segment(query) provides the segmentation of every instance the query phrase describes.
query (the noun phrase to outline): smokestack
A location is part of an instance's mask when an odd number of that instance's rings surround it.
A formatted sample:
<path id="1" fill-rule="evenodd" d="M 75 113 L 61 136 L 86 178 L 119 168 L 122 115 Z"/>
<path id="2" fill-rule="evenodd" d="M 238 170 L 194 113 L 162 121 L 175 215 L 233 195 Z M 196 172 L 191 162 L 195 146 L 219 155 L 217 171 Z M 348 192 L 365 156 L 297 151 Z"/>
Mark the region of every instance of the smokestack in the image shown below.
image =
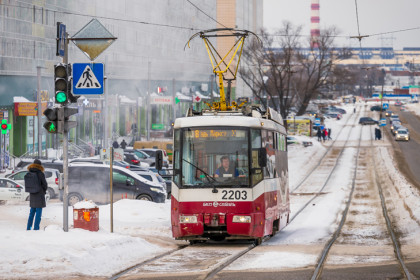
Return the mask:
<path id="1" fill-rule="evenodd" d="M 314 48 L 318 48 L 319 46 L 318 41 L 320 34 L 320 23 L 319 8 L 320 10 L 319 0 L 311 0 L 311 47 Z"/>

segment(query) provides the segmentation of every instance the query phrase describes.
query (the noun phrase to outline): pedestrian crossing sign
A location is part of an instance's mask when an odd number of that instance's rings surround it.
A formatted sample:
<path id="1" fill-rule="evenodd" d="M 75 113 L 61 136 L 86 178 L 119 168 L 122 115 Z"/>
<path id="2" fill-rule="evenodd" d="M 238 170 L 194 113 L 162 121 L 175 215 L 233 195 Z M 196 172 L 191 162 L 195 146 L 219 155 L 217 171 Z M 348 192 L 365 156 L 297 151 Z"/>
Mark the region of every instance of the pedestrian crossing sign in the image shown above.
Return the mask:
<path id="1" fill-rule="evenodd" d="M 73 71 L 73 94 L 78 95 L 98 95 L 104 93 L 103 87 L 104 81 L 104 63 L 74 63 L 72 67 Z"/>

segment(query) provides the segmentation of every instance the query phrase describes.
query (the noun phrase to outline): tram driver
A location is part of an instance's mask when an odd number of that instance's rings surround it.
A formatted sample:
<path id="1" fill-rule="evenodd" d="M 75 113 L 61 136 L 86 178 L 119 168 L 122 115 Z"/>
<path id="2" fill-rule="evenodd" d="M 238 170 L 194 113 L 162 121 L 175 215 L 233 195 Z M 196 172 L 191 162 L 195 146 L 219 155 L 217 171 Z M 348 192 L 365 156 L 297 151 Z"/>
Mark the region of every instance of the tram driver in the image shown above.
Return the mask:
<path id="1" fill-rule="evenodd" d="M 216 169 L 214 177 L 218 178 L 219 177 L 245 177 L 245 175 L 239 175 L 239 173 L 238 169 L 233 166 L 230 166 L 230 160 L 228 156 L 225 155 L 220 158 L 221 165 L 220 167 Z"/>

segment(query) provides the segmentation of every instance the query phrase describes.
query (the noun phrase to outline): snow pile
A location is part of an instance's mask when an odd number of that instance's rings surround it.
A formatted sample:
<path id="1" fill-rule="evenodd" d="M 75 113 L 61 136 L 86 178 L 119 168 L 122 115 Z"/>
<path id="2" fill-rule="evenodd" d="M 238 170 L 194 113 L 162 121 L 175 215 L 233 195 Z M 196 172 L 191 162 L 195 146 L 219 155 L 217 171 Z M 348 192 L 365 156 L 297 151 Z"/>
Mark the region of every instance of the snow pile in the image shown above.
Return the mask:
<path id="1" fill-rule="evenodd" d="M 170 203 L 161 204 L 137 200 L 120 200 L 114 204 L 114 233 L 110 233 L 110 205 L 99 206 L 100 230 L 96 232 L 72 228 L 72 210 L 69 206 L 69 232 L 64 232 L 62 228 L 63 222 L 63 208 L 60 202 L 49 203 L 43 212 L 40 231 L 25 231 L 29 210 L 27 203 L 8 203 L 0 207 L 0 214 L 2 218 L 0 222 L 0 251 L 0 275 L 8 279 L 19 278 L 42 278 L 47 275 L 51 278 L 61 278 L 65 276 L 103 276 L 108 277 L 124 269 L 163 252 L 173 249 L 176 245 L 159 246 L 147 241 L 141 236 L 141 232 L 147 232 L 151 235 L 157 232 L 164 237 L 171 238 L 170 225 Z M 82 206 L 90 202 L 80 202 Z"/>
<path id="2" fill-rule="evenodd" d="M 74 207 L 72 208 L 77 209 L 89 209 L 98 208 L 98 206 L 91 200 L 86 200 L 78 202 L 72 206 Z"/>

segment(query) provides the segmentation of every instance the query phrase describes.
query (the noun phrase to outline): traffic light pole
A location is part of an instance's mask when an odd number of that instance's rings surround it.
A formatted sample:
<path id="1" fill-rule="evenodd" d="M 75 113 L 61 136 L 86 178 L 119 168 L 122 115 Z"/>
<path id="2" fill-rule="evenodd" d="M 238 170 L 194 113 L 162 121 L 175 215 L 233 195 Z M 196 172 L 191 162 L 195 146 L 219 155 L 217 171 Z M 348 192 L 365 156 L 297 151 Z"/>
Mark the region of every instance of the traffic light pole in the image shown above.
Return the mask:
<path id="1" fill-rule="evenodd" d="M 64 187 L 63 196 L 63 230 L 68 233 L 68 132 L 65 130 L 63 134 L 63 183 Z M 65 38 L 66 36 L 65 45 L 65 50 L 63 59 L 63 63 L 67 64 L 68 62 L 68 45 L 69 41 L 68 38 L 68 34 L 66 31 Z"/>
<path id="2" fill-rule="evenodd" d="M 42 127 L 41 123 L 42 113 L 41 94 L 40 90 L 41 84 L 41 66 L 37 66 L 37 96 L 38 112 L 37 116 L 38 130 L 38 157 L 41 158 L 42 156 L 42 132 L 41 127 Z"/>

